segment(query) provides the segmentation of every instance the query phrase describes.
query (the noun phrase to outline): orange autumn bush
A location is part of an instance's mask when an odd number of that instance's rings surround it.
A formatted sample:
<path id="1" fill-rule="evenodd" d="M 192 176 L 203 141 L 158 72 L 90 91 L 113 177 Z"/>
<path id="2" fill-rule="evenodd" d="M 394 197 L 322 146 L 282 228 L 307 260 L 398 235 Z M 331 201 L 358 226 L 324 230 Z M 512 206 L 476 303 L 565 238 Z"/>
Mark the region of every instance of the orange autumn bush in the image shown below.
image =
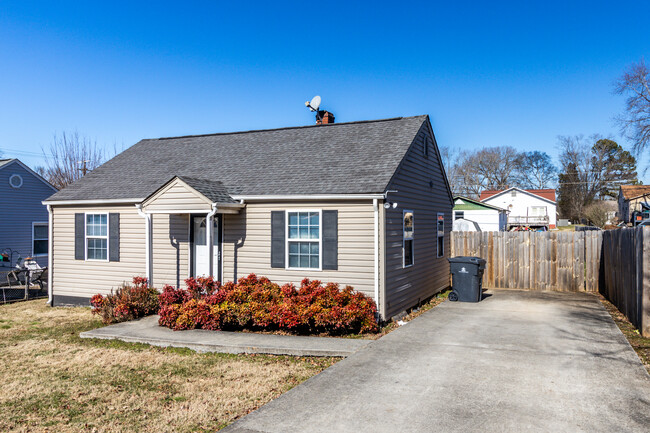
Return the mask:
<path id="1" fill-rule="evenodd" d="M 186 279 L 186 290 L 165 286 L 160 296 L 159 324 L 177 330 L 189 329 L 282 331 L 299 334 L 314 334 L 327 333 L 332 335 L 377 332 L 376 306 L 373 300 L 361 293 L 355 293 L 350 285 L 341 290 L 336 282 L 323 285 L 320 281 L 304 279 L 298 288 L 291 284 L 280 285 L 273 283 L 267 278 L 251 274 L 235 283 L 231 282 L 222 285 L 211 277 Z"/>

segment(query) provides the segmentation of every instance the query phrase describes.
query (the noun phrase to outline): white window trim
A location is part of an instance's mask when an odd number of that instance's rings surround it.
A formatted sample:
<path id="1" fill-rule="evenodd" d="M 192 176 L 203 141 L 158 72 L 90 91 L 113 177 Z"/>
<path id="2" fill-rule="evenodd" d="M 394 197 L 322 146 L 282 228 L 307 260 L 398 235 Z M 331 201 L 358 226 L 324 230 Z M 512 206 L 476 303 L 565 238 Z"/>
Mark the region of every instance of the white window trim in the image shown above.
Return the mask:
<path id="1" fill-rule="evenodd" d="M 322 216 L 322 209 L 285 209 L 285 270 L 319 271 L 322 271 L 322 256 L 323 258 L 322 249 L 323 225 Z M 289 213 L 295 213 L 297 212 L 318 212 L 319 216 L 319 238 L 317 241 L 319 245 L 319 264 L 318 268 L 289 267 Z M 316 240 L 310 239 L 297 239 L 290 242 L 316 242 Z"/>
<path id="2" fill-rule="evenodd" d="M 109 213 L 105 212 L 85 212 L 84 215 L 84 242 L 85 252 L 84 250 L 85 261 L 109 262 L 110 254 L 110 241 L 109 243 L 110 230 Z M 87 222 L 87 215 L 106 215 L 107 227 L 107 236 L 91 236 L 91 238 L 95 238 L 106 239 L 107 248 L 107 252 L 106 259 L 88 259 L 88 237 L 86 228 Z"/>
<path id="3" fill-rule="evenodd" d="M 32 222 L 32 241 L 31 256 L 34 257 L 43 257 L 48 256 L 48 253 L 39 254 L 35 254 L 34 249 L 34 242 L 37 240 L 45 240 L 49 242 L 49 223 L 47 222 Z M 35 239 L 35 233 L 34 229 L 36 225 L 40 226 L 44 226 L 48 228 L 48 238 L 44 239 Z"/>
<path id="4" fill-rule="evenodd" d="M 444 237 L 445 237 L 444 228 L 445 223 L 444 218 L 444 213 L 437 213 L 436 222 L 436 240 L 437 258 L 441 258 L 444 257 Z M 438 231 L 438 219 L 441 215 L 443 217 L 442 222 L 443 220 L 443 235 L 439 236 Z M 442 255 L 441 253 L 438 249 L 439 242 L 438 241 L 440 237 L 442 237 L 443 238 L 442 245 Z"/>
<path id="5" fill-rule="evenodd" d="M 414 245 L 415 245 L 414 241 L 415 227 L 415 213 L 413 210 L 405 209 L 404 208 L 402 216 L 402 268 L 409 268 L 413 266 L 415 262 L 415 249 Z M 406 239 L 404 235 L 405 230 L 404 229 L 404 215 L 410 212 L 413 216 L 413 235 L 411 239 L 412 243 L 412 260 L 411 264 L 407 265 L 405 263 L 405 251 Z"/>

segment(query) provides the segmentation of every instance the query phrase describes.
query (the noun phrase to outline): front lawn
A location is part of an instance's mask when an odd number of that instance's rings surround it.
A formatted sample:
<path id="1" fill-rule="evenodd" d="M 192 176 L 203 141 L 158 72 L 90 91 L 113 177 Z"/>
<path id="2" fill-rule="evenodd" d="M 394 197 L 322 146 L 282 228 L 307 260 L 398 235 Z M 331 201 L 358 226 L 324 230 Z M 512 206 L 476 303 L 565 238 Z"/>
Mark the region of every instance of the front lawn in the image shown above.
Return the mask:
<path id="1" fill-rule="evenodd" d="M 91 315 L 89 308 L 47 307 L 42 299 L 0 306 L 0 362 L 3 372 L 0 388 L 0 431 L 113 432 L 139 431 L 144 432 L 165 432 L 215 431 L 264 404 L 336 362 L 336 358 L 301 358 L 252 355 L 202 354 L 184 349 L 166 349 L 114 341 L 80 339 L 78 333 L 102 326 L 100 319 Z"/>

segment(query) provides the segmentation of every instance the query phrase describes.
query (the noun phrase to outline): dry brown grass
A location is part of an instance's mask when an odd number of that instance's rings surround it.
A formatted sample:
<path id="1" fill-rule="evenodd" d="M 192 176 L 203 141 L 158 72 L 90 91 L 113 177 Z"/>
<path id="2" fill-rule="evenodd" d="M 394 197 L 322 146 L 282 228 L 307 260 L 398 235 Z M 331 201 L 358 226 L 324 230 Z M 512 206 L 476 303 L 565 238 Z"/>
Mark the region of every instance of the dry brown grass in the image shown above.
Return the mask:
<path id="1" fill-rule="evenodd" d="M 621 313 L 614 304 L 611 303 L 601 295 L 599 295 L 600 300 L 610 314 L 617 325 L 637 354 L 648 372 L 650 374 L 650 338 L 641 336 L 638 330 L 631 323 L 626 316 Z"/>
<path id="2" fill-rule="evenodd" d="M 5 432 L 170 432 L 215 431 L 262 405 L 332 364 L 336 359 L 214 354 L 199 354 L 185 349 L 165 349 L 113 341 L 81 340 L 78 332 L 101 326 L 100 320 L 92 316 L 87 308 L 52 308 L 45 306 L 43 299 L 21 303 L 0 306 L 0 364 L 4 368 L 0 385 L 0 431 Z"/>

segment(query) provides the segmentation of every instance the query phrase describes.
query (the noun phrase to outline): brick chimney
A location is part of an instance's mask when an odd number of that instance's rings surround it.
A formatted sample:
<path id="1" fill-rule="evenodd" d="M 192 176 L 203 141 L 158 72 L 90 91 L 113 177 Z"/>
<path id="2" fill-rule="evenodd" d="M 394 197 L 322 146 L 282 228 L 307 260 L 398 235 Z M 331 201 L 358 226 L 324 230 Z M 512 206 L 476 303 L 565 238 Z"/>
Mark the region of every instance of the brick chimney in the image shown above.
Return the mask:
<path id="1" fill-rule="evenodd" d="M 335 118 L 333 114 L 327 111 L 319 111 L 318 113 L 317 120 L 316 124 L 331 124 L 335 123 Z"/>

